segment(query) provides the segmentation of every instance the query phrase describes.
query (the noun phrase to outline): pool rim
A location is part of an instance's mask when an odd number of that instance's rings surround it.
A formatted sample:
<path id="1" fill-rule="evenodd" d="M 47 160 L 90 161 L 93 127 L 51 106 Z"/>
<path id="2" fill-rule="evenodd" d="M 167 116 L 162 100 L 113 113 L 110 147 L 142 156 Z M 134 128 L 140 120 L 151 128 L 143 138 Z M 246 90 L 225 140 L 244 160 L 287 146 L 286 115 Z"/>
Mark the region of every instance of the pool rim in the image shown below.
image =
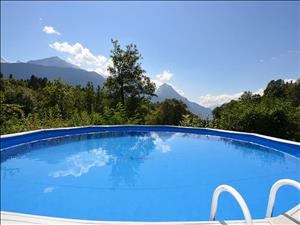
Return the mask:
<path id="1" fill-rule="evenodd" d="M 239 141 L 246 142 L 270 148 L 277 151 L 288 154 L 297 158 L 300 158 L 300 143 L 298 142 L 288 140 L 264 135 L 260 134 L 236 131 L 208 128 L 190 127 L 166 125 L 90 125 L 86 126 L 66 127 L 55 128 L 40 129 L 9 134 L 0 135 L 1 142 L 0 143 L 0 152 L 5 151 L 17 146 L 43 140 L 68 136 L 84 134 L 89 134 L 101 132 L 140 132 L 169 132 L 193 134 L 221 137 Z"/>
<path id="2" fill-rule="evenodd" d="M 199 221 L 174 221 L 160 222 L 138 221 L 140 222 L 134 221 L 107 221 L 99 220 L 101 221 L 93 220 L 89 220 L 73 219 L 57 217 L 52 217 L 36 215 L 31 214 L 17 213 L 5 211 L 0 211 L 1 215 L 0 221 L 4 220 L 9 221 L 15 221 L 22 222 L 22 224 L 26 223 L 31 224 L 75 224 L 98 225 L 131 225 L 129 224 L 138 225 L 225 225 L 223 224 L 230 225 L 240 225 L 245 224 L 244 221 L 246 220 L 223 220 L 207 221 L 203 220 Z M 297 216 L 299 213 L 300 208 L 300 204 L 297 204 L 296 206 L 288 210 L 284 213 L 274 217 L 269 218 L 257 219 L 252 220 L 253 225 L 280 225 L 276 220 L 284 218 L 287 214 L 290 218 L 291 215 L 298 212 Z M 291 222 L 291 220 L 288 221 Z"/>

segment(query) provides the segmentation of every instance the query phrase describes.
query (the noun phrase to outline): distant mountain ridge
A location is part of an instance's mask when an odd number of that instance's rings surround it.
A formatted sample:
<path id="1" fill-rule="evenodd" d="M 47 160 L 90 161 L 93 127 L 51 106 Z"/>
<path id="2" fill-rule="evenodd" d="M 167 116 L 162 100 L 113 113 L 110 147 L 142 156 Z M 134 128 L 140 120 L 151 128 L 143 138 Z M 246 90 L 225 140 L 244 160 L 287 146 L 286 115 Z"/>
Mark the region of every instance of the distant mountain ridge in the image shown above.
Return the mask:
<path id="1" fill-rule="evenodd" d="M 63 60 L 56 56 L 53 57 L 45 58 L 44 59 L 32 60 L 28 61 L 27 63 L 38 65 L 54 67 L 69 68 L 81 69 L 78 66 L 74 65 Z"/>
<path id="2" fill-rule="evenodd" d="M 5 59 L 1 57 L 1 63 L 7 63 L 7 61 Z"/>
<path id="3" fill-rule="evenodd" d="M 92 82 L 96 86 L 98 85 L 103 86 L 105 81 L 105 77 L 95 72 L 87 71 L 82 69 L 57 57 L 51 57 L 43 59 L 35 60 L 31 60 L 26 63 L 18 62 L 14 63 L 10 63 L 1 57 L 1 72 L 4 76 L 8 76 L 11 74 L 17 79 L 29 79 L 33 75 L 40 77 L 45 77 L 49 80 L 60 79 L 71 85 L 78 85 L 85 86 L 88 82 Z M 174 98 L 180 100 L 186 104 L 189 111 L 203 118 L 212 118 L 211 110 L 189 100 L 178 93 L 174 89 L 171 85 L 164 83 L 155 92 L 157 96 L 152 99 L 153 102 L 160 102 L 166 99 L 170 99 Z"/>
<path id="4" fill-rule="evenodd" d="M 45 77 L 49 80 L 60 79 L 71 85 L 78 85 L 85 86 L 89 82 L 93 82 L 94 86 L 98 85 L 103 86 L 105 79 L 103 76 L 95 72 L 89 71 L 84 70 L 57 57 L 51 57 L 46 59 L 34 60 L 28 61 L 27 63 L 23 63 L 19 62 L 15 63 L 8 63 L 5 61 L 2 62 L 2 57 L 1 60 L 1 72 L 4 76 L 8 76 L 11 74 L 17 79 L 29 79 L 33 75 L 40 77 Z"/>
<path id="5" fill-rule="evenodd" d="M 157 96 L 152 99 L 153 102 L 160 102 L 166 99 L 171 99 L 173 98 L 181 101 L 187 105 L 188 110 L 194 114 L 199 116 L 205 119 L 207 118 L 211 118 L 212 117 L 212 113 L 211 109 L 204 107 L 194 102 L 190 101 L 185 97 L 184 97 L 174 90 L 174 89 L 171 85 L 164 83 L 157 89 L 155 93 Z"/>

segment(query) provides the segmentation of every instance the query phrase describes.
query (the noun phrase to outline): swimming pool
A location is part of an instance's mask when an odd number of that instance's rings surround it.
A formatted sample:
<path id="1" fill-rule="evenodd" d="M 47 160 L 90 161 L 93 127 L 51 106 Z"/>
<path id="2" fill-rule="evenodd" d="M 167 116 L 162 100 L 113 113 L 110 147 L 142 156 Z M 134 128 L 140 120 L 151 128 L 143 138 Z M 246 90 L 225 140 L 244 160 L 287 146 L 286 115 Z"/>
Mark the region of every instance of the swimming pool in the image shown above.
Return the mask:
<path id="1" fill-rule="evenodd" d="M 277 180 L 284 178 L 300 180 L 299 144 L 267 138 L 257 135 L 202 129 L 194 129 L 165 126 L 112 126 L 110 127 L 91 127 L 68 129 L 57 129 L 27 133 L 22 135 L 5 136 L 1 142 L 1 210 L 38 215 L 89 220 L 126 221 L 193 221 L 208 220 L 213 192 L 218 185 L 229 184 L 239 191 L 247 203 L 253 218 L 264 218 L 270 189 Z M 285 212 L 300 203 L 299 192 L 290 187 L 283 187 L 278 193 L 274 211 L 274 216 Z M 242 213 L 237 203 L 230 195 L 225 193 L 219 198 L 218 219 L 243 219 Z"/>

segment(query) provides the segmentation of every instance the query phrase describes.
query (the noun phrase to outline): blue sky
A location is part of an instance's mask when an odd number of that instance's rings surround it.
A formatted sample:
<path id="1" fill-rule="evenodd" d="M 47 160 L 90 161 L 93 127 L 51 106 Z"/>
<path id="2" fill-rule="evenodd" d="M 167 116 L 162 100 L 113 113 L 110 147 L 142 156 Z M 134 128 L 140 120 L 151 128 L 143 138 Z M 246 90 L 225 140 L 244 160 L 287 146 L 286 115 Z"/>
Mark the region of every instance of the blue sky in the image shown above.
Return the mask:
<path id="1" fill-rule="evenodd" d="M 143 56 L 142 64 L 150 77 L 158 83 L 168 82 L 190 99 L 205 105 L 210 106 L 226 99 L 236 97 L 244 90 L 257 91 L 262 88 L 272 79 L 296 79 L 300 77 L 299 69 L 299 2 L 148 2 L 1 2 L 1 56 L 10 61 L 20 60 L 25 61 L 53 56 L 57 56 L 75 63 L 86 69 L 103 72 L 109 63 L 109 55 L 112 46 L 110 42 L 111 38 L 118 39 L 122 45 L 135 43 Z"/>

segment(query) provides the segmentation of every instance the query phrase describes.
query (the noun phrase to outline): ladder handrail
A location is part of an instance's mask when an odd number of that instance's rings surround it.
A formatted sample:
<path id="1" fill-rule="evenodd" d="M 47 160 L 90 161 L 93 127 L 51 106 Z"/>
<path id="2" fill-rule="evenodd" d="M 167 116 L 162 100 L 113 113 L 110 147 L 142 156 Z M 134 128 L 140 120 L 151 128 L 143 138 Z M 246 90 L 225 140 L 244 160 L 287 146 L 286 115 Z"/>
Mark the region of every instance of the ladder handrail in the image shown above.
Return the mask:
<path id="1" fill-rule="evenodd" d="M 219 185 L 215 190 L 213 194 L 211 209 L 210 216 L 210 220 L 214 221 L 215 219 L 218 203 L 219 196 L 223 191 L 230 193 L 236 200 L 239 204 L 241 208 L 244 215 L 245 220 L 247 225 L 252 225 L 252 218 L 249 210 L 247 205 L 245 201 L 239 193 L 239 192 L 232 187 L 228 185 Z"/>
<path id="2" fill-rule="evenodd" d="M 278 189 L 282 187 L 283 186 L 287 185 L 292 186 L 300 190 L 300 183 L 294 180 L 288 179 L 281 179 L 274 183 L 270 191 L 267 208 L 266 217 L 267 218 L 268 218 L 272 217 L 275 200 Z"/>

